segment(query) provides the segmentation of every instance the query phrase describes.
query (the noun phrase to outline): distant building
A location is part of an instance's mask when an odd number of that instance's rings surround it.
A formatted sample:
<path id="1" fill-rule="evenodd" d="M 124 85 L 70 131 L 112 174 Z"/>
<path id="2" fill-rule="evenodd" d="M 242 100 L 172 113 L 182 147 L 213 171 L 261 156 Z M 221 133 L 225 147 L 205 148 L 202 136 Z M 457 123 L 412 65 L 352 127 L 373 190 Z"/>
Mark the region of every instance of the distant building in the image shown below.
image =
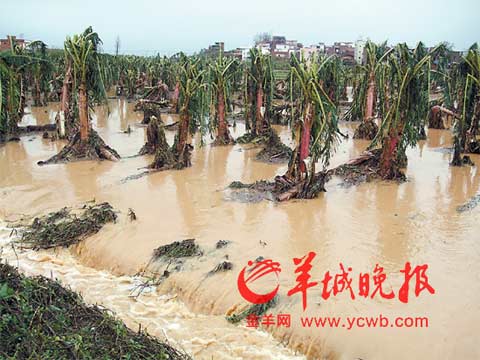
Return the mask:
<path id="1" fill-rule="evenodd" d="M 26 41 L 23 39 L 16 38 L 16 36 L 7 36 L 7 38 L 5 39 L 0 39 L 0 51 L 3 51 L 11 49 L 11 43 L 23 49 L 25 49 L 27 45 Z"/>
<path id="2" fill-rule="evenodd" d="M 336 42 L 331 46 L 325 46 L 325 53 L 330 56 L 331 55 L 336 55 L 340 57 L 346 65 L 355 65 L 355 48 L 352 42 Z"/>
<path id="3" fill-rule="evenodd" d="M 287 40 L 285 36 L 273 36 L 270 41 L 264 41 L 258 42 L 254 45 L 264 54 L 270 54 L 274 57 L 281 58 L 289 58 L 291 54 L 299 53 L 299 51 L 303 46 L 295 40 Z"/>
<path id="4" fill-rule="evenodd" d="M 363 63 L 364 55 L 364 51 L 366 43 L 366 41 L 362 40 L 357 40 L 355 44 L 354 56 L 356 64 L 361 64 Z"/>
<path id="5" fill-rule="evenodd" d="M 262 54 L 267 55 L 271 53 L 271 42 L 261 42 L 257 44 L 256 43 L 256 47 L 260 50 Z"/>
<path id="6" fill-rule="evenodd" d="M 308 60 L 325 52 L 325 44 L 323 43 L 319 43 L 319 44 L 303 47 L 300 50 L 300 52 L 305 59 Z"/>
<path id="7" fill-rule="evenodd" d="M 238 48 L 224 52 L 224 55 L 227 57 L 236 58 L 242 61 L 244 61 L 248 59 L 249 57 L 249 52 L 251 48 L 249 47 L 238 47 Z"/>
<path id="8" fill-rule="evenodd" d="M 251 47 L 239 47 L 241 48 L 237 48 L 237 50 L 240 50 L 242 55 L 241 60 L 243 61 L 247 60 L 250 56 L 250 51 Z"/>
<path id="9" fill-rule="evenodd" d="M 203 49 L 201 52 L 202 55 L 205 55 L 211 57 L 219 57 L 217 56 L 221 53 L 224 53 L 224 42 L 215 42 L 215 43 L 209 46 L 208 49 Z"/>

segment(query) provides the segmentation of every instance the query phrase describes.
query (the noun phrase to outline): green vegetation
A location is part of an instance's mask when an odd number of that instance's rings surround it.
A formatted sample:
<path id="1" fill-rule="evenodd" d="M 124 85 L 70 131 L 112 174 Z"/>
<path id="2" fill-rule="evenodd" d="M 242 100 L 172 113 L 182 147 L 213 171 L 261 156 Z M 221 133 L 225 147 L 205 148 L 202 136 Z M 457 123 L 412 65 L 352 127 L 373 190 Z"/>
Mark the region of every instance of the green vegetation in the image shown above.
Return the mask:
<path id="1" fill-rule="evenodd" d="M 195 242 L 195 239 L 187 239 L 182 241 L 176 241 L 170 244 L 165 245 L 161 246 L 154 250 L 154 255 L 152 256 L 156 259 L 161 258 L 176 258 L 196 256 L 203 254 L 200 248 Z"/>
<path id="2" fill-rule="evenodd" d="M 123 323 L 106 310 L 85 304 L 77 293 L 65 288 L 57 282 L 41 276 L 35 277 L 25 277 L 9 265 L 0 263 L 0 358 L 5 359 L 49 359 L 53 360 L 68 359 L 161 359 L 183 360 L 191 357 L 179 352 L 169 345 L 161 342 L 142 331 L 135 332 L 126 327 Z"/>
<path id="3" fill-rule="evenodd" d="M 347 84 L 353 85 L 353 101 L 343 118 L 362 121 L 353 138 L 371 139 L 370 147 L 371 154 L 379 163 L 376 172 L 382 179 L 401 179 L 403 175 L 400 169 L 407 165 L 406 148 L 425 138 L 425 124 L 432 105 L 429 98 L 432 91 L 442 90 L 440 111 L 456 118 L 453 132 L 455 148 L 452 165 L 462 165 L 461 153 L 480 152 L 479 132 L 480 110 L 479 80 L 480 64 L 478 46 L 474 45 L 458 64 L 453 62 L 455 56 L 446 43 L 430 50 L 420 43 L 412 50 L 403 43 L 393 47 L 368 41 L 365 48 L 364 64 L 348 68 L 338 56 L 303 59 L 297 55 L 282 59 L 263 54 L 259 48 L 251 48 L 249 60 L 242 62 L 221 54 L 217 57 L 189 56 L 179 53 L 169 58 L 158 56 L 109 55 L 100 53 L 101 39 L 90 27 L 83 32 L 66 40 L 64 50 L 51 51 L 41 42 L 34 42 L 25 50 L 12 46 L 11 51 L 0 54 L 0 138 L 7 139 L 18 132 L 17 123 L 22 118 L 27 90 L 31 91 L 35 103 L 44 104 L 46 99 L 58 99 L 62 102 L 57 127 L 64 121 L 70 143 L 57 155 L 42 164 L 83 159 L 103 159 L 116 160 L 120 157 L 90 128 L 89 111 L 93 105 L 105 103 L 107 87 L 116 86 L 117 95 L 139 100 L 135 110 L 144 111 L 144 124 L 149 123 L 152 116 L 157 118 L 157 126 L 150 127 L 147 145 L 140 154 L 155 154 L 155 161 L 148 167 L 152 170 L 180 169 L 191 166 L 192 136 L 199 131 L 201 146 L 207 133 L 216 138 L 213 144 L 253 143 L 264 147 L 257 158 L 266 162 L 289 161 L 288 173 L 276 179 L 277 199 L 313 197 L 324 190 L 325 172 L 341 134 L 338 128 L 339 107 L 345 101 Z M 175 127 L 162 127 L 160 113 L 168 110 L 179 115 L 174 144 L 170 145 L 166 142 L 164 131 Z M 236 105 L 242 110 L 232 115 L 244 118 L 246 133 L 237 139 L 231 137 L 228 119 Z M 291 126 L 295 146 L 293 150 L 283 144 L 272 128 L 272 123 Z"/>
<path id="4" fill-rule="evenodd" d="M 266 313 L 270 308 L 275 307 L 278 302 L 278 295 L 271 300 L 263 304 L 257 304 L 249 306 L 249 307 L 237 314 L 229 315 L 225 318 L 232 323 L 237 323 L 245 319 L 250 316 L 260 316 Z"/>
<path id="5" fill-rule="evenodd" d="M 116 221 L 117 216 L 109 203 L 100 203 L 102 204 L 86 205 L 78 214 L 71 209 L 65 208 L 41 217 L 35 218 L 32 224 L 23 229 L 21 238 L 18 242 L 23 248 L 42 249 L 47 249 L 61 246 L 66 247 L 72 245 L 97 232 L 107 223 Z"/>

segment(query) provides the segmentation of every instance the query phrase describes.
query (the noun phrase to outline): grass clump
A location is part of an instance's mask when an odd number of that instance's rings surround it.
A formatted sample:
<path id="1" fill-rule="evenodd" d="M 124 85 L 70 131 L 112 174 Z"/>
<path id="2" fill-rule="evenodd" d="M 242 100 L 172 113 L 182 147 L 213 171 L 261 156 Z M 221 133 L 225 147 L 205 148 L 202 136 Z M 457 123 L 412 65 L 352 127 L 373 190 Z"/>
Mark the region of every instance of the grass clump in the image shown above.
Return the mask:
<path id="1" fill-rule="evenodd" d="M 161 246 L 154 250 L 154 259 L 162 258 L 177 258 L 197 256 L 202 254 L 200 247 L 195 243 L 195 239 L 188 239 L 181 241 L 176 241 L 170 244 L 165 245 Z"/>
<path id="2" fill-rule="evenodd" d="M 48 360 L 71 359 L 190 359 L 190 357 L 142 331 L 134 332 L 105 310 L 98 307 L 86 305 L 78 294 L 61 286 L 58 282 L 42 277 L 25 277 L 9 265 L 0 263 L 0 359 L 44 359 Z"/>

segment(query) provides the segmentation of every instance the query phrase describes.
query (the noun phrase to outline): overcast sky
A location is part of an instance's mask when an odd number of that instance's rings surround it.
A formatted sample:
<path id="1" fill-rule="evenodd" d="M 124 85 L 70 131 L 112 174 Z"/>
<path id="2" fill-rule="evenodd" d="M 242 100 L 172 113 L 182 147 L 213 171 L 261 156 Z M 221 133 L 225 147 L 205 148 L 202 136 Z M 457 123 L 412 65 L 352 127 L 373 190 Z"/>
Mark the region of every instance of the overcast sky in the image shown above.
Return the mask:
<path id="1" fill-rule="evenodd" d="M 354 41 L 361 37 L 378 41 L 387 40 L 391 43 L 406 42 L 412 45 L 420 39 L 430 46 L 444 40 L 453 43 L 456 49 L 464 50 L 474 42 L 480 42 L 480 0 L 268 0 L 174 0 L 170 1 L 154 0 L 43 0 L 0 0 L 0 38 L 7 34 L 22 35 L 29 40 L 41 39 L 51 47 L 63 47 L 64 37 L 83 31 L 89 24 L 98 32 L 104 43 L 104 51 L 113 52 L 116 36 L 121 38 L 121 53 L 132 53 L 147 55 L 159 53 L 169 55 L 179 51 L 190 53 L 201 49 L 216 41 L 224 41 L 227 49 L 251 44 L 256 33 L 267 32 L 297 40 L 306 45 L 322 42 L 329 44 L 335 41 Z"/>

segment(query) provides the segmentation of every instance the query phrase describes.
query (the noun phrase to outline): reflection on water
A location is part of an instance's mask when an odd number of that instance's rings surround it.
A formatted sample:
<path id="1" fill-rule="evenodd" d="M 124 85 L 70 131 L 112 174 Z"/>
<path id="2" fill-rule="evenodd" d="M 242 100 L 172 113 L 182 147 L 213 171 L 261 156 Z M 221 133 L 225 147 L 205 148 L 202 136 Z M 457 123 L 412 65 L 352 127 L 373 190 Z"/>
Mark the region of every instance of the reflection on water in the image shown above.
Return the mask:
<path id="1" fill-rule="evenodd" d="M 233 180 L 248 182 L 271 178 L 285 171 L 286 165 L 263 164 L 254 160 L 258 149 L 248 145 L 221 147 L 200 146 L 197 137 L 191 168 L 157 173 L 137 180 L 121 183 L 121 179 L 137 172 L 151 161 L 149 156 L 125 158 L 118 162 L 85 162 L 37 167 L 35 162 L 49 157 L 60 149 L 61 144 L 29 136 L 0 148 L 0 218 L 13 219 L 21 214 L 37 214 L 89 200 L 108 201 L 121 211 L 118 223 L 108 227 L 71 250 L 82 264 L 79 279 L 84 271 L 107 270 L 119 275 L 134 274 L 145 266 L 156 247 L 177 240 L 195 238 L 206 254 L 200 260 L 188 262 L 183 272 L 172 274 L 153 297 L 168 293 L 177 294 L 194 312 L 211 315 L 216 319 L 208 330 L 199 324 L 189 324 L 200 339 L 203 331 L 207 339 L 213 327 L 223 333 L 226 324 L 221 315 L 242 301 L 236 289 L 236 274 L 248 261 L 259 256 L 270 257 L 281 262 L 281 300 L 275 312 L 291 312 L 294 320 L 291 329 L 274 329 L 273 335 L 314 358 L 320 354 L 326 358 L 401 359 L 407 354 L 423 359 L 480 357 L 475 335 L 480 321 L 480 283 L 474 269 L 478 268 L 480 245 L 478 241 L 480 208 L 460 214 L 455 209 L 480 191 L 480 176 L 477 167 L 449 167 L 450 153 L 439 148 L 451 147 L 451 133 L 446 130 L 428 130 L 428 139 L 415 149 L 409 149 L 408 181 L 404 183 L 375 182 L 348 188 L 340 187 L 336 178 L 327 184 L 327 193 L 320 195 L 318 199 L 277 204 L 268 201 L 252 204 L 225 201 L 225 187 Z M 328 316 L 363 316 L 383 314 L 389 316 L 429 316 L 429 329 L 304 329 L 297 322 L 302 310 L 299 296 L 287 297 L 286 292 L 296 284 L 292 257 L 302 256 L 310 251 L 318 252 L 312 268 L 312 277 L 319 280 L 325 271 L 337 272 L 340 261 L 351 266 L 355 274 L 372 271 L 377 263 L 384 267 L 390 288 L 397 290 L 401 282 L 400 271 L 406 262 L 429 265 L 428 275 L 437 294 L 413 297 L 409 303 L 363 299 L 352 300 L 343 294 L 327 301 L 320 301 L 321 288 L 312 288 L 309 293 L 309 305 L 306 314 Z M 142 115 L 132 111 L 133 105 L 123 100 L 111 100 L 108 106 L 97 109 L 93 124 L 105 141 L 124 157 L 135 155 L 145 141 L 145 128 L 139 125 Z M 351 140 L 355 124 L 342 124 L 342 131 L 351 136 L 340 144 L 330 165 L 335 166 L 361 153 L 369 142 Z M 205 278 L 205 274 L 226 256 L 234 263 L 234 271 Z M 119 306 L 117 311 L 125 318 L 136 318 L 131 309 Z M 231 240 L 231 244 L 220 251 L 215 250 L 215 243 L 221 239 Z M 128 208 L 133 208 L 139 220 L 130 223 L 126 215 Z M 277 127 L 283 140 L 290 142 L 288 129 Z M 233 132 L 235 138 L 244 132 L 244 125 L 239 122 Z M 170 124 L 176 117 L 162 114 L 162 120 Z M 41 121 L 46 121 L 43 108 L 37 108 Z M 174 131 L 167 131 L 167 140 L 172 144 Z M 151 316 L 161 324 L 165 314 Z M 254 337 L 246 336 L 244 343 L 255 342 Z M 105 287 L 103 294 L 113 293 L 112 287 Z M 82 281 L 93 286 L 95 282 L 85 277 Z M 131 134 L 122 133 L 130 124 Z M 473 162 L 480 163 L 480 157 L 472 156 Z M 214 358 L 222 357 L 216 347 Z M 91 288 L 85 285 L 85 295 Z M 67 277 L 66 282 L 78 281 Z M 250 354 L 247 358 L 262 357 Z M 180 342 L 183 335 L 174 338 Z"/>

